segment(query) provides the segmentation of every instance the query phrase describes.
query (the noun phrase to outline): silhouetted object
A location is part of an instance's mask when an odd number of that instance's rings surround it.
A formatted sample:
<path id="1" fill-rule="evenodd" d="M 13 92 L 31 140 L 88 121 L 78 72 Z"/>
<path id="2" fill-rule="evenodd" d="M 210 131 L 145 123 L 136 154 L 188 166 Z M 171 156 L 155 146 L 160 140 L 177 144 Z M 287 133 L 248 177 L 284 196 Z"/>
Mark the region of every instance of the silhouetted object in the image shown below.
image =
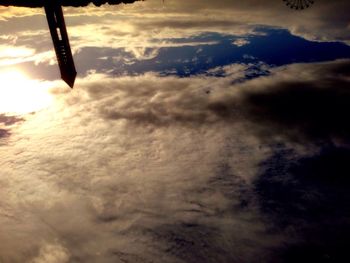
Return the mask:
<path id="1" fill-rule="evenodd" d="M 314 1 L 312 0 L 283 0 L 286 4 L 288 6 L 293 9 L 297 10 L 301 10 L 310 7 L 313 3 L 314 5 Z"/>
<path id="2" fill-rule="evenodd" d="M 67 32 L 62 10 L 62 6 L 72 6 L 76 7 L 83 6 L 93 3 L 97 6 L 108 3 L 109 4 L 132 3 L 139 0 L 0 0 L 0 5 L 8 6 L 29 7 L 44 7 L 53 43 L 62 79 L 72 88 L 73 88 L 77 73 L 75 67 Z"/>
<path id="3" fill-rule="evenodd" d="M 91 3 L 92 3 L 97 6 L 102 6 L 100 5 L 109 3 L 108 4 L 112 5 L 124 3 L 132 3 L 140 0 L 0 0 L 0 5 L 7 6 L 29 7 L 44 7 L 47 3 L 51 3 L 55 1 L 56 1 L 62 6 L 68 6 L 79 7 L 86 6 Z"/>
<path id="4" fill-rule="evenodd" d="M 76 71 L 72 54 L 66 29 L 65 23 L 63 15 L 62 8 L 56 1 L 52 1 L 44 7 L 54 47 L 62 79 L 72 88 L 73 88 L 75 80 L 77 73 Z"/>

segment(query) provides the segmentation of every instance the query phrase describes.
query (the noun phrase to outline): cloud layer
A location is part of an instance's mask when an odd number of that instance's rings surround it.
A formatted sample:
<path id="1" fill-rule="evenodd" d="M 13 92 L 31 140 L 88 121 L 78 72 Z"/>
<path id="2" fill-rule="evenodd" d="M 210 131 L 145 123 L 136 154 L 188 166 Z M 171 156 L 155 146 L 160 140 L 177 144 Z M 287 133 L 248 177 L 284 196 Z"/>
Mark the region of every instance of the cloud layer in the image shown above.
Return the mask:
<path id="1" fill-rule="evenodd" d="M 131 262 L 274 262 L 289 262 L 284 255 L 294 255 L 297 259 L 306 239 L 325 224 L 309 226 L 315 215 L 310 214 L 310 218 L 299 217 L 299 206 L 317 210 L 318 198 L 333 205 L 333 192 L 346 177 L 341 174 L 334 178 L 336 186 L 327 186 L 330 179 L 326 173 L 320 176 L 318 171 L 332 170 L 334 161 L 344 166 L 348 157 L 347 148 L 322 153 L 323 144 L 333 147 L 347 147 L 348 130 L 342 100 L 347 98 L 348 60 L 327 63 L 294 65 L 276 69 L 271 76 L 235 84 L 234 80 L 241 77 L 242 65 L 231 65 L 225 78 L 199 76 L 195 78 L 160 77 L 154 74 L 132 77 L 113 78 L 102 75 L 92 75 L 78 81 L 76 90 L 56 89 L 52 91 L 57 102 L 49 108 L 26 117 L 26 121 L 10 129 L 11 134 L 0 148 L 2 158 L 0 162 L 1 169 L 0 222 L 7 227 L 0 230 L 0 255 L 3 262 Z M 296 203 L 296 208 L 289 209 L 288 202 L 270 189 L 275 185 L 279 186 L 281 180 L 289 181 L 301 190 L 290 193 Z M 283 157 L 299 160 L 295 168 L 275 157 L 282 149 L 291 149 Z M 304 227 L 290 235 L 290 228 L 270 229 L 276 226 L 288 224 L 292 227 L 300 221 Z M 282 99 L 291 93 L 300 102 L 298 106 L 285 104 Z M 334 211 L 320 205 L 322 218 L 334 218 Z M 323 94 L 330 98 L 334 109 L 327 111 L 323 110 Z M 315 119 L 315 112 L 324 114 L 323 129 L 319 130 L 321 117 Z M 9 117 L 2 117 L 4 125 L 17 121 Z M 295 114 L 289 119 L 283 116 L 293 107 Z M 346 210 L 336 219 L 346 222 Z M 283 208 L 287 210 L 285 221 L 280 218 Z M 333 228 L 339 229 L 344 223 L 336 223 Z M 296 181 L 291 178 L 297 175 L 305 174 Z M 338 251 L 338 246 L 334 244 L 332 255 Z M 272 207 L 280 210 L 271 210 L 270 203 L 277 203 Z M 349 198 L 344 190 L 340 195 Z M 308 188 L 314 188 L 317 193 L 310 192 Z M 309 256 L 316 259 L 318 252 Z M 272 225 L 266 218 L 274 220 Z"/>

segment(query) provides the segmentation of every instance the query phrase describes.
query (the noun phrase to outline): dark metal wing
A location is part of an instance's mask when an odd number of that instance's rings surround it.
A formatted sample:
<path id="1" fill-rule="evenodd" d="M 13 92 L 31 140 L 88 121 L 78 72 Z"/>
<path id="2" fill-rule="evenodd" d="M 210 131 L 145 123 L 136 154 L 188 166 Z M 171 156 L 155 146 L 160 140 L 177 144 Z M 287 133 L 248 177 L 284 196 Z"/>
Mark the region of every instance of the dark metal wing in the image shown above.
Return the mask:
<path id="1" fill-rule="evenodd" d="M 72 88 L 73 88 L 77 73 L 76 70 L 69 42 L 68 36 L 61 6 L 58 4 L 51 3 L 53 4 L 47 4 L 44 6 L 47 19 L 57 59 L 62 79 Z"/>

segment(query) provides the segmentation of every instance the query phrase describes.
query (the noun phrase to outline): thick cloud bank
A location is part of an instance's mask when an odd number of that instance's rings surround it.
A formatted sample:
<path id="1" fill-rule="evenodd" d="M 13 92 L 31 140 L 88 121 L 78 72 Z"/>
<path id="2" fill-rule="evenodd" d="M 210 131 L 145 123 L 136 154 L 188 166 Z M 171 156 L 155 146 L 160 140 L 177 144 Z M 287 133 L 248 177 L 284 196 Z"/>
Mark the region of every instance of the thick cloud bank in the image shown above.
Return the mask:
<path id="1" fill-rule="evenodd" d="M 242 77 L 243 65 L 225 67 L 225 78 L 202 76 L 190 78 L 160 77 L 155 74 L 116 78 L 100 75 L 89 76 L 77 82 L 77 87 L 72 93 L 63 88 L 51 91 L 57 102 L 51 107 L 28 116 L 24 122 L 1 115 L 1 122 L 9 134 L 0 137 L 1 144 L 0 211 L 0 244 L 0 262 L 251 262 L 301 262 L 305 254 L 310 262 L 332 258 L 335 263 L 345 253 L 344 246 L 348 231 L 349 210 L 345 207 L 349 200 L 347 171 L 349 161 L 348 142 L 349 128 L 345 102 L 349 99 L 349 60 L 315 64 L 298 64 L 276 69 L 268 76 L 240 83 L 234 81 Z"/>

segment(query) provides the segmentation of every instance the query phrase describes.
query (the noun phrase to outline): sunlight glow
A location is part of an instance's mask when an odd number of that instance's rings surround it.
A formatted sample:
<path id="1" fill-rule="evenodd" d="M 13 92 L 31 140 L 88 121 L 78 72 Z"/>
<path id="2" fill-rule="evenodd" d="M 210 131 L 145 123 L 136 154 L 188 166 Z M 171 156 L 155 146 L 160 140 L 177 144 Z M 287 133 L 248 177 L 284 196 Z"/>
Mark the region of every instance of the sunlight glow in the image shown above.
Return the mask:
<path id="1" fill-rule="evenodd" d="M 29 79 L 26 75 L 19 71 L 4 71 L 0 72 L 0 113 L 23 114 L 34 112 L 47 107 L 53 102 L 53 98 L 49 91 L 50 89 L 50 84 L 48 83 Z"/>
<path id="2" fill-rule="evenodd" d="M 24 47 L 12 47 L 1 45 L 0 46 L 0 56 L 3 57 L 9 57 L 13 58 L 20 57 L 25 57 L 29 56 L 34 55 L 35 51 L 32 49 L 31 49 Z"/>

